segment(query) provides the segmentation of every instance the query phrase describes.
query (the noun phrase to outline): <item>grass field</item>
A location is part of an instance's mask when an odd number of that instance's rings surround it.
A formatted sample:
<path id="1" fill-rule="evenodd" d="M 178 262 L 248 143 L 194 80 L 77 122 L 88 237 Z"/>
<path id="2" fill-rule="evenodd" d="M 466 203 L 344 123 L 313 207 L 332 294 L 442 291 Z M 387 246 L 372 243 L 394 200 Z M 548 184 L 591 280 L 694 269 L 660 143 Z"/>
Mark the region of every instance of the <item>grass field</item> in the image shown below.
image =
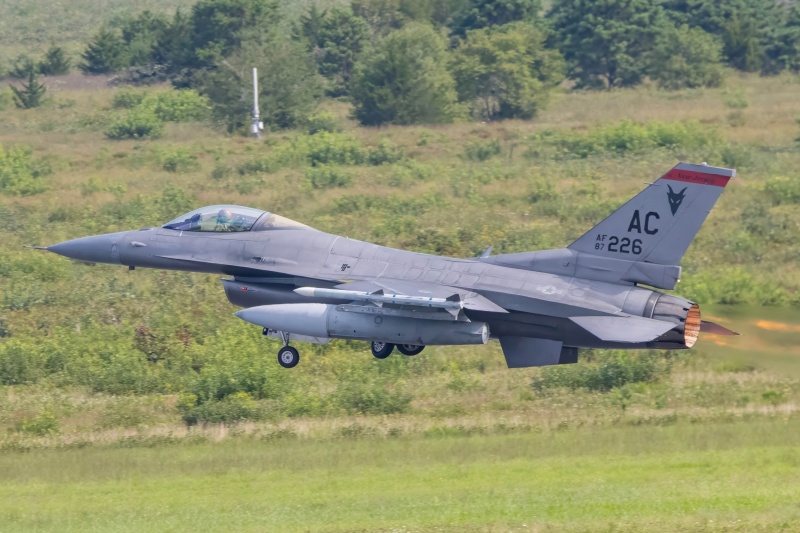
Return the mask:
<path id="1" fill-rule="evenodd" d="M 0 455 L 0 529 L 7 531 L 390 531 L 720 531 L 733 532 L 800 530 L 800 452 L 796 445 L 800 432 L 796 418 L 742 423 L 613 428 L 491 436 L 307 441 L 234 439 L 218 443 L 188 444 L 142 449 L 87 449 Z"/>

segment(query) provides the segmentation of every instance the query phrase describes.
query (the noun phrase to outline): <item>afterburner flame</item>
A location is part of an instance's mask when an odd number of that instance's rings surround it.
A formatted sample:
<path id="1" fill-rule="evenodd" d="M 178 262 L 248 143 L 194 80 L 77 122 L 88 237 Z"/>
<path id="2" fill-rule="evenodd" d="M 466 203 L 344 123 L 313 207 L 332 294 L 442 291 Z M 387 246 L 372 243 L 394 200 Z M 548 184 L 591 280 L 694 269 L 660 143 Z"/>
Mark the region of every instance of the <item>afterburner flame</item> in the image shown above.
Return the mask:
<path id="1" fill-rule="evenodd" d="M 701 315 L 699 307 L 697 304 L 693 304 L 687 314 L 685 322 L 684 341 L 687 348 L 691 348 L 696 342 L 700 333 L 701 323 Z"/>

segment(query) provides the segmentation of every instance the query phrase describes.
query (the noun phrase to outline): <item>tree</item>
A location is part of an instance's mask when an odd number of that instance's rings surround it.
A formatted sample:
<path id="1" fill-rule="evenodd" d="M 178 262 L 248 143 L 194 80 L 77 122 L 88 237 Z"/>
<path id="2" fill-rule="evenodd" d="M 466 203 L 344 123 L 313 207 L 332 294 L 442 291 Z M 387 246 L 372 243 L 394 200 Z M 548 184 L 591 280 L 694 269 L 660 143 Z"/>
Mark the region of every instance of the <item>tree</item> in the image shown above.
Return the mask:
<path id="1" fill-rule="evenodd" d="M 699 28 L 691 28 L 686 25 L 675 28 L 671 28 L 659 34 L 650 57 L 649 73 L 651 78 L 658 82 L 661 88 L 672 90 L 684 88 L 715 87 L 720 85 L 724 76 L 722 61 L 722 45 L 718 39 Z"/>
<path id="2" fill-rule="evenodd" d="M 231 132 L 240 129 L 248 123 L 252 110 L 253 99 L 252 88 L 252 67 L 258 67 L 259 85 L 259 100 L 262 120 L 267 124 L 277 128 L 292 128 L 303 122 L 315 109 L 322 91 L 314 61 L 300 43 L 287 40 L 278 40 L 268 43 L 247 42 L 229 58 L 220 60 L 214 68 L 203 71 L 199 76 L 198 89 L 212 101 L 212 115 Z"/>
<path id="3" fill-rule="evenodd" d="M 23 53 L 16 57 L 12 62 L 9 71 L 11 77 L 19 79 L 23 79 L 29 76 L 30 72 L 37 70 L 37 66 L 34 60 L 28 55 Z"/>
<path id="4" fill-rule="evenodd" d="M 543 32 L 530 24 L 515 23 L 492 30 L 488 29 L 469 31 L 466 39 L 454 52 L 452 67 L 460 99 L 470 104 L 473 114 L 487 120 L 514 118 L 532 118 L 547 102 L 550 90 L 563 79 L 563 62 L 559 53 L 545 48 Z"/>
<path id="5" fill-rule="evenodd" d="M 126 66 L 124 42 L 120 36 L 107 28 L 102 28 L 90 43 L 82 54 L 83 63 L 79 66 L 84 73 L 95 74 L 108 73 L 118 71 Z"/>
<path id="6" fill-rule="evenodd" d="M 44 58 L 39 62 L 38 67 L 39 72 L 44 75 L 58 75 L 67 74 L 70 70 L 72 65 L 70 60 L 66 55 L 64 49 L 52 43 L 50 47 L 46 52 Z"/>
<path id="7" fill-rule="evenodd" d="M 634 85 L 640 82 L 646 70 L 645 54 L 650 51 L 657 36 L 666 26 L 664 15 L 656 0 L 555 0 L 548 15 L 554 32 L 553 41 L 569 63 L 569 76 L 577 81 L 579 87 L 590 87 L 605 86 L 609 88 Z"/>
<path id="8" fill-rule="evenodd" d="M 692 27 L 698 27 L 711 34 L 718 36 L 723 44 L 723 56 L 729 65 L 740 70 L 751 71 L 763 70 L 770 73 L 782 68 L 779 63 L 772 62 L 771 51 L 777 51 L 785 34 L 793 3 L 761 0 L 666 0 L 662 4 L 668 17 L 678 25 L 686 24 Z"/>
<path id="9" fill-rule="evenodd" d="M 192 7 L 191 22 L 191 31 L 194 62 L 193 67 L 209 66 L 235 52 L 245 39 L 267 39 L 266 31 L 276 27 L 280 20 L 277 0 L 201 0 Z"/>
<path id="10" fill-rule="evenodd" d="M 470 30 L 504 25 L 518 21 L 526 21 L 531 22 L 538 18 L 542 10 L 541 0 L 470 0 L 458 16 L 457 24 L 453 31 L 458 35 L 463 35 Z"/>
<path id="11" fill-rule="evenodd" d="M 338 96 L 346 93 L 356 59 L 363 49 L 367 41 L 369 30 L 365 21 L 361 18 L 355 16 L 350 8 L 337 8 L 321 14 L 314 9 L 301 19 L 300 31 L 306 39 L 317 60 L 319 72 L 331 81 L 328 93 L 334 96 Z"/>
<path id="12" fill-rule="evenodd" d="M 773 29 L 773 33 L 765 50 L 765 64 L 763 69 L 766 73 L 773 74 L 785 69 L 797 73 L 800 69 L 800 3 L 788 8 L 784 24 Z"/>
<path id="13" fill-rule="evenodd" d="M 168 25 L 156 38 L 156 43 L 152 52 L 152 58 L 154 63 L 166 66 L 168 72 L 172 74 L 195 63 L 194 54 L 192 47 L 192 35 L 193 31 L 191 18 L 183 14 L 180 9 L 177 9 L 175 15 Z"/>
<path id="14" fill-rule="evenodd" d="M 14 96 L 16 107 L 23 109 L 29 109 L 39 107 L 42 103 L 46 92 L 46 88 L 44 84 L 39 82 L 38 75 L 35 70 L 29 70 L 27 83 L 21 83 L 22 88 L 10 86 Z"/>
<path id="15" fill-rule="evenodd" d="M 354 115 L 364 125 L 431 123 L 450 123 L 458 113 L 457 95 L 453 78 L 447 69 L 447 53 L 445 40 L 431 26 L 415 23 L 389 34 L 357 62 L 353 77 L 351 95 L 354 105 Z"/>
<path id="16" fill-rule="evenodd" d="M 146 10 L 135 17 L 124 19 L 120 27 L 126 50 L 125 54 L 127 66 L 139 66 L 153 63 L 154 50 L 157 45 L 158 39 L 168 29 L 169 24 L 164 16 Z"/>

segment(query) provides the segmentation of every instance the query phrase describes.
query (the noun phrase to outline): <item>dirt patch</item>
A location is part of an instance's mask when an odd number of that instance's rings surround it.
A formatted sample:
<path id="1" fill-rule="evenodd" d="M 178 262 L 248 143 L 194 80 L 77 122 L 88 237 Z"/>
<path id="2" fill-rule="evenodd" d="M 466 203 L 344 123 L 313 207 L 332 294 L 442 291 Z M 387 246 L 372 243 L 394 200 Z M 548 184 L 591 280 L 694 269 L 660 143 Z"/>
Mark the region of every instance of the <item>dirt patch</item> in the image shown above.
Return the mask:
<path id="1" fill-rule="evenodd" d="M 49 90 L 57 91 L 62 90 L 94 90 L 107 89 L 109 80 L 114 76 L 110 74 L 89 75 L 75 73 L 59 76 L 47 76 L 42 79 Z"/>

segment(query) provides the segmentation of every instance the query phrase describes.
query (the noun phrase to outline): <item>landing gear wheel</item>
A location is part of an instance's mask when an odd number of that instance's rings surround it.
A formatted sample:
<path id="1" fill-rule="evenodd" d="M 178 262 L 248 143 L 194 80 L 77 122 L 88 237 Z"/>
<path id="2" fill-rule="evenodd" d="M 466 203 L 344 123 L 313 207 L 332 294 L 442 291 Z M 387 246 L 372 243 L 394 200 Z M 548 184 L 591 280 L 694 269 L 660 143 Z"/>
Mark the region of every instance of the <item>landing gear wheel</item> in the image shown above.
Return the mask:
<path id="1" fill-rule="evenodd" d="M 371 343 L 371 349 L 373 356 L 379 359 L 384 359 L 390 355 L 394 349 L 395 345 L 391 343 L 380 342 L 376 341 Z"/>
<path id="2" fill-rule="evenodd" d="M 298 351 L 293 347 L 287 345 L 281 348 L 278 353 L 278 361 L 281 366 L 285 368 L 292 368 L 296 366 L 299 362 L 300 357 Z"/>
<path id="3" fill-rule="evenodd" d="M 399 352 L 407 356 L 413 356 L 419 354 L 425 347 L 424 345 L 402 344 L 397 344 L 396 346 Z"/>

